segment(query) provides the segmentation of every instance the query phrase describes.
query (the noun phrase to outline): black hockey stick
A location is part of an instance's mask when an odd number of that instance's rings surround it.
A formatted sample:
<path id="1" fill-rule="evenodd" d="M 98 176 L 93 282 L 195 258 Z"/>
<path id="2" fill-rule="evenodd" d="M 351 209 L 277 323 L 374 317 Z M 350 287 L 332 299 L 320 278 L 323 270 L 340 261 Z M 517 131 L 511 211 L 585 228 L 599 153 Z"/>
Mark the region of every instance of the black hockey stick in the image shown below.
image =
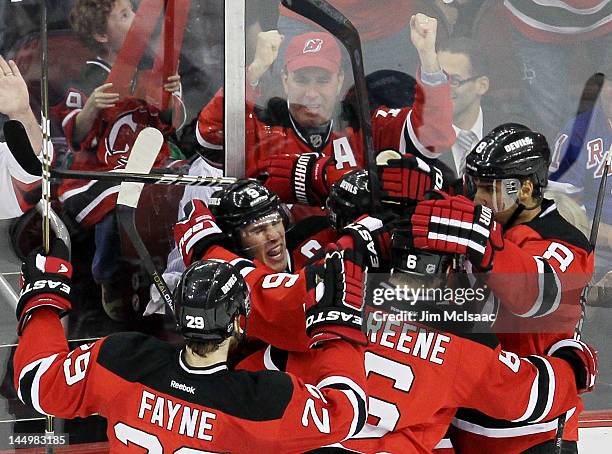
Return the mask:
<path id="1" fill-rule="evenodd" d="M 163 278 L 157 270 L 146 246 L 142 240 L 137 230 L 135 217 L 136 209 L 144 183 L 122 182 L 116 207 L 118 221 L 130 239 L 140 258 L 145 269 L 151 277 L 154 284 L 163 299 L 174 313 L 174 306 L 171 293 Z M 140 132 L 131 150 L 125 170 L 141 172 L 147 172 L 151 169 L 164 140 L 161 132 L 153 128 L 147 128 Z"/>
<path id="2" fill-rule="evenodd" d="M 603 169 L 603 173 L 598 190 L 597 198 L 590 232 L 589 243 L 592 249 L 593 253 L 595 253 L 597 242 L 598 234 L 603 208 L 604 199 L 606 194 L 606 190 L 608 174 L 612 165 L 612 145 L 607 153 L 606 162 Z M 579 340 L 582 334 L 583 324 L 586 313 L 586 303 L 588 294 L 590 287 L 590 282 L 583 290 L 580 297 L 581 311 L 581 316 L 576 328 L 574 337 Z"/>
<path id="3" fill-rule="evenodd" d="M 200 186 L 207 186 L 212 187 L 225 186 L 235 183 L 239 179 L 231 177 L 215 177 L 179 174 L 152 174 L 126 171 L 102 172 L 81 171 L 54 169 L 50 169 L 50 178 L 89 180 L 112 181 L 117 183 L 128 182 L 167 185 Z M 31 146 L 26 130 L 20 122 L 15 120 L 9 120 L 4 125 L 4 133 L 7 144 L 16 161 L 28 173 L 35 176 L 41 176 L 43 169 L 42 165 Z"/>
<path id="4" fill-rule="evenodd" d="M 370 114 L 368 110 L 369 106 L 363 61 L 361 43 L 358 31 L 348 19 L 325 0 L 282 0 L 282 4 L 296 13 L 316 23 L 338 39 L 346 49 L 349 55 L 352 68 L 357 105 L 357 112 L 361 128 L 363 152 L 365 163 L 365 167 L 368 171 L 371 194 L 372 209 L 378 212 L 380 205 L 380 184 L 378 180 L 375 159 Z"/>
<path id="5" fill-rule="evenodd" d="M 589 243 L 594 254 L 596 246 L 600 221 L 603 207 L 603 201 L 605 194 L 608 172 L 610 168 L 612 156 L 612 146 L 607 155 L 606 162 L 598 191 L 597 200 L 589 237 Z M 574 338 L 579 340 L 581 338 L 583 325 L 586 314 L 586 303 L 591 285 L 588 283 L 583 289 L 580 297 L 581 315 L 575 329 Z M 554 454 L 562 454 L 563 437 L 566 420 L 566 414 L 559 415 L 557 433 L 555 439 L 555 447 Z M 596 98 L 600 95 L 603 84 L 603 78 L 601 78 L 597 89 Z M 571 137 L 577 137 L 577 123 L 575 122 L 572 129 Z M 581 101 L 585 98 L 587 89 L 586 84 L 581 97 Z M 587 121 L 590 123 L 592 115 L 592 110 L 588 115 Z M 582 149 L 584 142 L 583 138 L 578 149 Z"/>
<path id="6" fill-rule="evenodd" d="M 50 124 L 48 122 L 49 115 L 48 96 L 48 39 L 47 16 L 47 0 L 40 0 L 41 10 L 40 22 L 41 32 L 40 38 L 41 44 L 41 79 L 40 83 L 41 91 L 41 117 L 43 140 L 42 139 L 43 153 L 42 194 L 41 204 L 42 212 L 42 217 L 43 243 L 45 252 L 48 253 L 50 249 L 50 227 L 51 205 L 50 175 L 51 159 L 49 147 L 50 142 L 49 135 Z M 46 429 L 45 434 L 48 441 L 54 434 L 54 422 L 52 416 L 47 416 L 46 421 Z M 53 453 L 53 445 L 50 443 L 46 443 L 46 452 Z"/>
<path id="7" fill-rule="evenodd" d="M 607 182 L 607 176 L 612 164 L 612 145 L 608 151 L 602 177 L 598 191 L 597 200 L 590 233 L 589 242 L 594 254 L 595 251 L 605 195 Z M 581 315 L 579 320 L 575 329 L 574 338 L 580 341 L 585 315 L 586 317 L 586 303 L 590 287 L 591 287 L 589 282 L 583 289 L 580 297 Z M 566 420 L 566 414 L 561 414 L 558 421 L 557 435 L 555 439 L 555 449 L 554 454 L 562 454 L 563 437 Z"/>

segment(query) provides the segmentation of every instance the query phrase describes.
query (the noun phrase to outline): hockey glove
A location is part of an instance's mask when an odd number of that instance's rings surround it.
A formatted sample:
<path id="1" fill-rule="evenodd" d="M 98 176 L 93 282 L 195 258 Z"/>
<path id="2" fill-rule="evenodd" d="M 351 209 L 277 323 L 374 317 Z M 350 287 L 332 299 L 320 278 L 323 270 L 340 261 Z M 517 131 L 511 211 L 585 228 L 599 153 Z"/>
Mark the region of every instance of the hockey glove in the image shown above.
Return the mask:
<path id="1" fill-rule="evenodd" d="M 381 185 L 381 195 L 384 200 L 407 206 L 413 205 L 417 202 L 424 200 L 426 191 L 437 189 L 448 192 L 449 185 L 445 180 L 442 170 L 411 154 L 400 155 L 393 151 L 398 157 L 386 161 L 377 158 L 377 167 Z M 382 152 L 380 156 L 391 151 Z"/>
<path id="2" fill-rule="evenodd" d="M 182 257 L 183 261 L 187 267 L 193 262 L 201 259 L 209 248 L 224 241 L 226 236 L 217 225 L 214 217 L 210 211 L 200 199 L 194 199 L 185 205 L 184 210 L 185 216 L 175 224 L 174 231 L 175 240 Z"/>
<path id="3" fill-rule="evenodd" d="M 18 336 L 22 333 L 25 326 L 30 319 L 34 311 L 42 307 L 49 307 L 57 310 L 61 318 L 72 309 L 73 290 L 71 286 L 72 266 L 68 259 L 69 255 L 67 246 L 59 239 L 54 239 L 49 254 L 45 255 L 40 248 L 29 254 L 22 264 L 21 273 L 21 292 L 16 311 L 16 316 L 18 321 L 17 330 Z"/>
<path id="4" fill-rule="evenodd" d="M 307 269 L 308 283 L 308 291 L 305 302 L 306 322 L 307 335 L 311 338 L 310 348 L 314 348 L 323 342 L 336 339 L 343 339 L 361 345 L 367 345 L 367 339 L 362 329 L 362 314 L 364 302 L 364 292 L 366 273 L 362 265 L 360 256 L 348 248 L 347 250 L 332 250 L 326 254 L 324 268 L 320 265 L 312 265 Z"/>
<path id="5" fill-rule="evenodd" d="M 264 161 L 259 167 L 262 174 L 267 177 L 264 184 L 267 188 L 276 193 L 283 202 L 290 203 L 297 203 L 314 206 L 322 206 L 327 198 L 331 185 L 349 171 L 354 169 L 336 169 L 335 162 L 331 157 L 321 157 L 316 153 L 306 153 L 302 154 L 286 154 L 278 155 Z"/>
<path id="6" fill-rule="evenodd" d="M 564 339 L 553 344 L 549 349 L 547 353 L 548 355 L 561 358 L 568 362 L 573 368 L 575 376 L 577 388 L 579 393 L 584 393 L 592 391 L 595 385 L 598 372 L 598 358 L 597 351 L 587 344 L 579 340 L 573 339 Z"/>
<path id="7" fill-rule="evenodd" d="M 390 248 L 391 240 L 390 229 L 393 225 L 396 216 L 391 214 L 385 214 L 378 217 L 374 217 L 367 215 L 363 215 L 354 222 L 344 227 L 341 231 L 342 237 L 335 243 L 343 249 L 351 249 L 363 255 L 365 259 L 365 265 L 371 269 L 376 270 L 380 269 L 383 264 L 388 262 L 390 258 Z"/>
<path id="8" fill-rule="evenodd" d="M 418 203 L 411 218 L 412 228 L 412 242 L 415 247 L 422 249 L 465 255 L 475 267 L 482 271 L 486 271 L 492 269 L 495 251 L 502 249 L 504 245 L 501 226 L 493 220 L 493 211 L 485 206 L 476 205 L 468 199 L 462 196 L 449 196 L 443 193 L 437 192 L 441 199 L 433 200 L 426 200 Z"/>

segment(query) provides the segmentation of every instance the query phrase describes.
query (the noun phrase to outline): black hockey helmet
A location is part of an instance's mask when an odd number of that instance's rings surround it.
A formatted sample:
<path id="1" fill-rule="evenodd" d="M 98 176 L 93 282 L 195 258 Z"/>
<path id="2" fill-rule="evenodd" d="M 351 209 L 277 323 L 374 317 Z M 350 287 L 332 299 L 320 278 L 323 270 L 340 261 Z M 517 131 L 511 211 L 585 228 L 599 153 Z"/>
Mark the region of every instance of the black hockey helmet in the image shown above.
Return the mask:
<path id="1" fill-rule="evenodd" d="M 428 276 L 445 275 L 452 263 L 453 257 L 451 254 L 447 254 L 432 252 L 416 249 L 411 250 L 392 248 L 391 261 L 392 269 L 392 273 L 406 273 L 424 276 Z"/>
<path id="2" fill-rule="evenodd" d="M 236 234 L 238 229 L 254 221 L 278 212 L 281 216 L 286 228 L 288 227 L 289 217 L 285 208 L 276 194 L 258 182 L 251 180 L 240 180 L 235 183 L 213 193 L 209 202 L 208 206 L 215 217 L 217 223 L 222 230 L 231 237 L 235 244 L 240 247 L 239 239 Z"/>
<path id="3" fill-rule="evenodd" d="M 182 334 L 186 339 L 198 341 L 212 341 L 220 343 L 234 334 L 234 319 L 239 315 L 249 316 L 250 308 L 250 301 L 248 288 L 242 276 L 235 267 L 228 263 L 214 260 L 203 260 L 193 264 L 183 272 L 174 294 L 175 314 L 176 320 Z"/>
<path id="4" fill-rule="evenodd" d="M 329 218 L 331 226 L 336 230 L 340 230 L 348 224 L 356 220 L 358 217 L 371 211 L 371 198 L 369 186 L 369 180 L 367 171 L 362 169 L 358 169 L 347 173 L 340 179 L 333 184 L 330 190 L 326 204 L 329 211 Z"/>
<path id="5" fill-rule="evenodd" d="M 528 126 L 518 123 L 504 123 L 499 125 L 491 130 L 486 136 L 498 137 L 512 132 L 521 131 L 532 131 Z"/>
<path id="6" fill-rule="evenodd" d="M 510 179 L 517 179 L 522 181 L 530 177 L 536 189 L 536 196 L 541 195 L 541 189 L 548 185 L 548 170 L 550 159 L 550 149 L 544 136 L 531 130 L 523 125 L 510 123 L 498 126 L 482 139 L 468 156 L 466 160 L 466 173 L 467 177 L 495 180 Z M 476 188 L 470 187 L 468 178 L 468 194 Z"/>

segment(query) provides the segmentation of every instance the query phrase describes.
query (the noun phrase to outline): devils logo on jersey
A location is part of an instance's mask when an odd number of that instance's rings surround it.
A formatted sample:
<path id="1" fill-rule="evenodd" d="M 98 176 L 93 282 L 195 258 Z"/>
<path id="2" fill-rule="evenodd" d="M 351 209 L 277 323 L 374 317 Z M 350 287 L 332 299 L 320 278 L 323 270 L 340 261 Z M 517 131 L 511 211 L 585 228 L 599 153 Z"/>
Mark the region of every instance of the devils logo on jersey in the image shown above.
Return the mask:
<path id="1" fill-rule="evenodd" d="M 98 158 L 111 169 L 124 168 L 127 161 L 131 147 L 141 130 L 149 126 L 155 127 L 165 133 L 169 133 L 172 128 L 160 120 L 158 110 L 142 101 L 134 98 L 125 98 L 114 108 L 105 110 L 101 121 L 95 123 L 104 140 L 98 145 Z"/>
<path id="2" fill-rule="evenodd" d="M 104 162 L 114 168 L 123 168 L 127 161 L 128 153 L 135 139 L 143 126 L 136 123 L 134 119 L 134 111 L 130 111 L 119 116 L 112 126 L 104 141 L 105 149 Z"/>

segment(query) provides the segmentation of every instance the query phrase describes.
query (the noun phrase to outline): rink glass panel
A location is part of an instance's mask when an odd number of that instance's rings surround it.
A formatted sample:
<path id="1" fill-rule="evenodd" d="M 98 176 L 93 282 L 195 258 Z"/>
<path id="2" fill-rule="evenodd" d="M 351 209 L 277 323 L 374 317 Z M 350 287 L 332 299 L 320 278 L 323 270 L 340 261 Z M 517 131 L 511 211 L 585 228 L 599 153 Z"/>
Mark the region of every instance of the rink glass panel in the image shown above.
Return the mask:
<path id="1" fill-rule="evenodd" d="M 397 17 L 421 11 L 438 19 L 438 42 L 455 32 L 471 35 L 489 58 L 490 89 L 483 99 L 483 106 L 498 111 L 501 121 L 515 121 L 516 117 L 525 118 L 528 126 L 538 124 L 525 107 L 521 92 L 530 76 L 529 68 L 520 63 L 513 47 L 513 32 L 496 2 L 483 2 L 483 7 L 471 13 L 472 22 L 454 23 L 454 11 L 440 8 L 441 2 L 413 1 L 414 11 L 399 10 L 386 6 L 389 24 L 403 23 L 391 33 L 377 33 L 366 27 L 360 31 L 368 34 L 363 44 L 366 76 L 381 70 L 401 71 L 413 75 L 419 59 L 411 44 L 407 20 L 401 21 Z M 110 242 L 118 252 L 112 259 L 118 267 L 112 278 L 112 288 L 127 307 L 137 309 L 127 325 L 111 321 L 102 310 L 100 286 L 92 280 L 91 267 L 95 248 L 93 228 L 81 228 L 67 213 L 66 221 L 70 227 L 74 260 L 77 267 L 79 302 L 65 325 L 69 339 L 81 342 L 124 329 L 143 329 L 161 334 L 172 330 L 171 318 L 143 319 L 140 315 L 149 299 L 150 280 L 128 238 L 122 232 Z M 196 155 L 199 146 L 195 137 L 196 119 L 200 110 L 224 84 L 225 71 L 224 38 L 224 1 L 193 1 L 187 21 L 179 68 L 183 84 L 185 119 L 179 114 L 178 125 L 184 123 L 175 136 L 171 136 L 172 148 L 180 148 L 187 159 Z M 30 90 L 31 105 L 35 113 L 40 112 L 40 86 L 39 6 L 37 1 L 25 0 L 21 2 L 3 2 L 0 6 L 0 46 L 2 55 L 16 60 Z M 67 17 L 70 1 L 48 0 L 49 48 L 49 106 L 59 103 L 72 81 L 77 81 L 88 59 L 95 58 L 97 53 L 87 48 L 71 30 Z M 138 230 L 160 271 L 166 267 L 168 254 L 173 246 L 172 227 L 177 217 L 183 188 L 179 186 L 147 186 L 143 192 L 136 216 Z M 602 61 L 596 48 L 589 43 L 577 42 L 568 44 L 572 48 L 564 68 L 568 82 L 563 119 L 546 135 L 553 149 L 558 131 L 576 114 L 610 101 L 609 88 L 597 96 L 597 80 L 590 79 Z M 11 351 L 16 340 L 12 303 L 3 295 L 0 358 L 5 365 L 0 404 L 0 449 L 8 449 L 8 434 L 42 431 L 43 423 L 39 416 L 19 403 L 12 389 Z M 608 307 L 587 307 L 583 338 L 598 349 L 601 370 L 596 391 L 583 397 L 587 410 L 612 410 L 612 348 L 609 328 L 612 324 L 612 310 Z M 18 286 L 19 255 L 32 248 L 40 239 L 39 217 L 32 214 L 30 220 L 19 225 L 17 239 L 12 239 L 9 230 L 14 221 L 0 221 L 0 271 L 15 291 Z M 278 20 L 280 28 L 300 25 L 299 18 L 288 19 L 266 0 L 248 1 L 243 26 L 245 33 L 245 66 L 249 65 L 254 55 L 258 30 L 274 29 Z M 345 49 L 341 49 L 345 76 L 333 117 L 335 128 L 341 130 L 349 124 L 351 112 L 349 93 L 354 81 Z M 257 107 L 265 107 L 273 97 L 283 97 L 284 93 L 280 78 L 282 64 L 278 61 L 261 81 L 261 95 L 256 101 Z M 597 279 L 601 279 L 610 269 L 612 250 L 612 233 L 605 227 L 600 230 L 596 268 Z M 57 156 L 55 165 L 67 167 L 74 159 L 63 135 L 60 121 L 52 115 L 51 137 Z M 71 425 L 71 442 L 97 441 L 103 438 L 104 427 L 96 420 Z M 402 87 L 383 88 L 383 93 L 370 93 L 371 98 L 379 99 L 395 89 L 393 99 L 410 98 Z M 612 217 L 612 182 L 608 182 L 603 219 Z M 141 63 L 143 70 L 151 67 L 156 52 L 147 51 Z M 245 150 L 232 147 L 229 156 L 245 157 Z M 155 49 L 159 33 L 157 29 L 147 41 Z M 602 140 L 607 150 L 612 140 L 609 128 Z M 55 196 L 54 207 L 62 213 L 63 209 Z M 206 198 L 211 191 L 202 191 L 199 197 Z M 591 224 L 586 221 L 587 236 Z M 53 186 L 57 191 L 59 180 Z"/>

